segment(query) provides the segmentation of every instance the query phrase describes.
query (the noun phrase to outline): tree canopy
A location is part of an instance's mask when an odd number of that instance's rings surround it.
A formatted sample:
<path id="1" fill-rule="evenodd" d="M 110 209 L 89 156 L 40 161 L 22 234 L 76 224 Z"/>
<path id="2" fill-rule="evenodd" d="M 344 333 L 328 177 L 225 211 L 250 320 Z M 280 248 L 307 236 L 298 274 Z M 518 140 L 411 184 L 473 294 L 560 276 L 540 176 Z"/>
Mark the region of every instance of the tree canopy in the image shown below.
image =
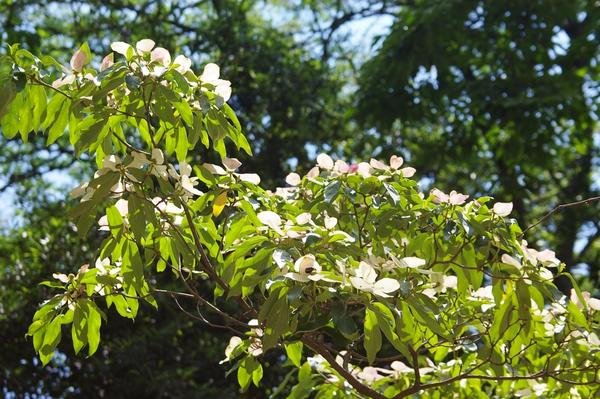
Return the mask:
<path id="1" fill-rule="evenodd" d="M 22 0 L 0 2 L 0 43 L 18 43 L 35 54 L 49 54 L 64 62 L 84 39 L 96 55 L 108 52 L 111 40 L 133 41 L 152 36 L 166 48 L 187 55 L 199 66 L 212 59 L 222 67 L 222 74 L 233 81 L 232 105 L 255 153 L 252 157 L 241 155 L 244 171 L 259 171 L 267 188 L 275 188 L 295 166 L 302 175 L 312 167 L 316 154 L 324 149 L 350 161 L 401 154 L 418 170 L 419 184 L 426 191 L 433 184 L 446 191 L 456 189 L 474 196 L 489 195 L 514 203 L 513 215 L 522 227 L 531 226 L 556 205 L 581 201 L 580 205 L 560 209 L 526 232 L 525 238 L 538 246 L 554 248 L 568 270 L 589 270 L 577 280 L 594 293 L 599 260 L 598 202 L 585 200 L 597 197 L 597 151 L 598 11 L 593 1 L 523 2 L 368 2 L 158 2 L 142 0 L 117 2 L 60 1 L 51 3 Z M 227 337 L 210 328 L 200 341 L 189 341 L 177 326 L 198 329 L 165 299 L 157 312 L 141 312 L 134 325 L 110 314 L 111 322 L 103 326 L 103 344 L 110 357 L 94 356 L 82 362 L 63 345 L 62 369 L 41 369 L 22 336 L 35 307 L 49 293 L 32 286 L 55 272 L 71 273 L 74 265 L 90 262 L 86 248 L 96 248 L 104 233 L 92 230 L 86 239 L 76 237 L 71 221 L 58 216 L 68 211 L 76 202 L 64 199 L 65 186 L 87 179 L 95 171 L 94 159 L 85 153 L 76 158 L 66 136 L 48 147 L 42 134 L 29 134 L 27 143 L 0 135 L 0 193 L 14 193 L 15 207 L 23 210 L 19 219 L 7 219 L 0 236 L 0 303 L 0 336 L 14 344 L 0 355 L 0 364 L 7 364 L 1 384 L 3 392 L 44 393 L 59 397 L 103 391 L 106 396 L 158 396 L 172 376 L 186 376 L 185 381 L 169 388 L 171 396 L 202 397 L 226 368 L 202 372 L 220 359 L 216 346 L 225 346 Z M 362 25 L 392 23 L 389 33 L 384 30 L 372 48 L 355 47 L 355 21 Z M 163 377 L 152 384 L 156 371 L 141 368 L 133 359 L 152 355 L 165 360 L 160 367 Z M 275 386 L 285 378 L 293 386 L 296 377 L 274 367 L 264 369 L 269 382 L 256 389 Z M 198 148 L 188 153 L 190 163 L 220 163 L 220 157 Z M 153 353 L 123 340 L 132 328 L 146 336 Z M 179 354 L 159 345 L 166 336 L 182 337 L 172 346 L 195 360 L 189 367 Z M 114 372 L 120 379 L 97 381 L 93 376 L 115 369 L 116 355 L 122 372 Z M 71 177 L 57 188 L 54 171 L 67 171 Z M 570 296 L 570 282 L 557 280 L 564 294 Z M 276 364 L 279 356 L 267 360 Z"/>
<path id="2" fill-rule="evenodd" d="M 74 273 L 56 273 L 42 284 L 58 292 L 40 305 L 27 332 L 44 366 L 52 361 L 66 325 L 75 354 L 85 349 L 91 357 L 100 347 L 101 327 L 112 307 L 124 319 L 135 319 L 142 303 L 158 308 L 157 296 L 171 296 L 183 314 L 231 334 L 223 362 L 231 362 L 241 390 L 260 385 L 264 375 L 264 354 L 285 350 L 284 365 L 297 370 L 297 381 L 287 397 L 363 395 L 372 398 L 402 398 L 418 393 L 426 398 L 449 394 L 489 396 L 532 396 L 551 391 L 557 398 L 597 393 L 600 345 L 596 329 L 600 301 L 581 290 L 553 251 L 529 248 L 515 219 L 507 219 L 513 210 L 512 202 L 491 202 L 491 196 L 468 201 L 469 195 L 435 189 L 424 195 L 412 178 L 416 171 L 395 154 L 386 163 L 375 160 L 350 164 L 321 153 L 305 177 L 293 172 L 286 177 L 287 186 L 273 191 L 261 189 L 259 174 L 238 172 L 243 163 L 228 156 L 232 150 L 252 152 L 233 109 L 227 103 L 232 93 L 231 82 L 221 78 L 219 66 L 210 62 L 196 75 L 189 57 L 172 55 L 149 38 L 134 43 L 115 42 L 96 69 L 87 43 L 74 52 L 67 69 L 48 55 L 39 58 L 13 44 L 3 59 L 0 84 L 7 97 L 1 118 L 4 135 L 27 141 L 31 132 L 39 132 L 49 145 L 65 136 L 78 156 L 86 152 L 96 161 L 97 171 L 70 193 L 81 200 L 70 212 L 80 236 L 93 229 L 104 232 L 99 249 Z M 222 164 L 188 165 L 188 153 L 198 146 L 217 152 Z M 560 275 L 573 283 L 570 298 L 563 297 L 552 281 Z"/>

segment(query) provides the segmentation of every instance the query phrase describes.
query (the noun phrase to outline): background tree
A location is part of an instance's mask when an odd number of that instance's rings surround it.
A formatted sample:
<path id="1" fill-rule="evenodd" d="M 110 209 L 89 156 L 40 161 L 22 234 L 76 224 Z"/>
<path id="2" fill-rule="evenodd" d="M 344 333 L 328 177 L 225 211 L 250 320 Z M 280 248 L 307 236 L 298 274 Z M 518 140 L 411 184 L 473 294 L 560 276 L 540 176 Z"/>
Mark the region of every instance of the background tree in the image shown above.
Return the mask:
<path id="1" fill-rule="evenodd" d="M 600 25 L 600 10 L 593 1 L 506 1 L 458 1 L 449 2 L 421 1 L 401 9 L 388 36 L 383 39 L 380 51 L 361 70 L 356 116 L 367 127 L 374 127 L 378 133 L 350 143 L 351 152 L 354 148 L 380 149 L 385 154 L 402 148 L 415 164 L 438 184 L 457 186 L 470 193 L 487 192 L 515 203 L 516 217 L 526 227 L 556 205 L 598 196 L 599 148 L 598 136 L 600 51 L 598 36 Z M 556 248 L 560 258 L 571 267 L 587 262 L 591 279 L 597 281 L 600 264 L 598 256 L 599 220 L 599 202 L 587 206 L 565 209 L 548 220 L 543 229 L 533 230 L 526 235 L 530 241 L 542 240 Z M 568 291 L 567 281 L 561 281 L 564 291 Z"/>

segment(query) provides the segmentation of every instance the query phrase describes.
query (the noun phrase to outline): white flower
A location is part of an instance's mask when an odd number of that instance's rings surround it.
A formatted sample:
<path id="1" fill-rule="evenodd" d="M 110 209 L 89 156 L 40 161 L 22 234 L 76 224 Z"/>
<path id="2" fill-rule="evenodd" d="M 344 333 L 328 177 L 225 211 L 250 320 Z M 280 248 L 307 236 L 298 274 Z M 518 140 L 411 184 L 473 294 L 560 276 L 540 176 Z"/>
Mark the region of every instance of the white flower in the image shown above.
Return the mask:
<path id="1" fill-rule="evenodd" d="M 286 251 L 281 249 L 277 249 L 273 251 L 272 257 L 273 259 L 279 268 L 282 269 L 286 268 L 288 264 L 291 264 L 293 260 L 292 256 Z"/>
<path id="2" fill-rule="evenodd" d="M 114 155 L 109 155 L 109 156 L 103 159 L 102 165 L 103 167 L 112 171 L 118 171 L 122 163 L 121 159 L 118 156 Z"/>
<path id="3" fill-rule="evenodd" d="M 215 85 L 218 82 L 220 74 L 220 69 L 218 65 L 213 63 L 208 63 L 204 68 L 202 74 L 200 75 L 200 79 L 204 82 Z"/>
<path id="4" fill-rule="evenodd" d="M 240 337 L 234 336 L 232 336 L 226 348 L 225 349 L 225 359 L 221 360 L 218 364 L 222 364 L 231 360 L 231 356 L 234 350 L 243 343 L 243 341 Z"/>
<path id="5" fill-rule="evenodd" d="M 456 276 L 447 276 L 442 273 L 438 272 L 430 272 L 430 280 L 433 288 L 424 289 L 423 293 L 431 298 L 435 298 L 436 294 L 445 293 L 449 287 L 450 288 L 456 290 L 458 281 Z"/>
<path id="6" fill-rule="evenodd" d="M 570 298 L 573 303 L 580 309 L 587 308 L 591 309 L 595 311 L 600 310 L 600 299 L 593 298 L 590 293 L 586 291 L 582 291 L 581 294 L 585 303 L 585 306 L 580 300 L 575 290 L 576 289 L 571 289 L 571 293 Z"/>
<path id="7" fill-rule="evenodd" d="M 234 171 L 238 169 L 242 164 L 238 159 L 234 158 L 229 158 L 225 157 L 222 162 L 224 169 L 220 166 L 208 163 L 204 163 L 202 166 L 212 174 L 215 175 L 225 175 L 228 173 L 238 177 L 242 181 L 247 182 L 255 185 L 259 185 L 261 180 L 259 175 L 254 173 L 235 173 Z"/>
<path id="8" fill-rule="evenodd" d="M 324 218 L 324 224 L 326 229 L 330 230 L 334 228 L 337 224 L 338 220 L 334 217 L 330 217 L 326 214 Z"/>
<path id="9" fill-rule="evenodd" d="M 496 203 L 495 203 L 492 210 L 496 215 L 504 217 L 504 216 L 508 216 L 512 211 L 513 210 L 513 206 L 512 202 L 502 203 L 504 202 L 498 202 Z"/>
<path id="10" fill-rule="evenodd" d="M 115 52 L 122 55 L 126 56 L 128 51 L 131 47 L 132 46 L 127 43 L 123 42 L 113 42 L 111 45 L 111 49 Z"/>
<path id="11" fill-rule="evenodd" d="M 318 262 L 316 260 L 315 256 L 311 254 L 303 256 L 296 260 L 294 264 L 294 270 L 298 273 L 305 275 L 309 275 L 313 274 L 320 273 L 322 269 Z"/>
<path id="12" fill-rule="evenodd" d="M 281 228 L 282 221 L 279 215 L 274 212 L 270 211 L 262 211 L 257 214 L 257 217 L 262 224 L 269 227 L 281 235 L 283 235 L 283 232 Z"/>
<path id="13" fill-rule="evenodd" d="M 481 308 L 484 313 L 489 309 L 495 306 L 494 298 L 492 290 L 492 285 L 486 285 L 488 286 L 481 287 L 475 291 L 471 293 L 470 299 L 481 302 L 482 300 L 488 303 L 481 304 Z"/>
<path id="14" fill-rule="evenodd" d="M 262 354 L 263 352 L 263 347 L 261 339 L 257 337 L 254 337 L 250 338 L 250 344 L 248 347 L 248 353 L 253 356 L 256 357 Z"/>
<path id="15" fill-rule="evenodd" d="M 164 155 L 161 149 L 155 148 L 154 150 L 153 148 L 151 155 L 151 159 L 157 164 L 163 164 L 164 162 Z"/>
<path id="16" fill-rule="evenodd" d="M 201 166 L 204 168 L 214 175 L 224 175 L 228 173 L 220 166 L 208 163 L 205 163 Z"/>
<path id="17" fill-rule="evenodd" d="M 178 55 L 173 62 L 175 66 L 175 70 L 182 74 L 182 75 L 189 71 L 191 66 L 191 60 L 188 58 L 182 55 Z"/>
<path id="18" fill-rule="evenodd" d="M 149 163 L 149 162 L 145 154 L 138 152 L 135 151 L 131 153 L 133 160 L 125 167 L 129 168 L 140 169 L 142 168 Z"/>
<path id="19" fill-rule="evenodd" d="M 191 166 L 185 162 L 181 162 L 179 166 L 180 172 L 178 187 L 184 190 L 186 195 L 190 194 L 199 196 L 204 194 L 193 186 L 198 184 L 198 177 L 190 177 L 192 170 Z M 175 173 L 174 171 L 170 173 Z"/>
<path id="20" fill-rule="evenodd" d="M 371 366 L 364 367 L 357 375 L 358 378 L 370 384 L 379 379 L 383 378 L 383 376 L 379 374 L 379 369 Z"/>
<path id="21" fill-rule="evenodd" d="M 334 165 L 334 163 L 332 159 L 329 155 L 322 153 L 317 156 L 317 165 L 321 168 L 325 170 L 332 170 Z"/>
<path id="22" fill-rule="evenodd" d="M 75 198 L 82 197 L 81 201 L 83 202 L 91 199 L 95 191 L 96 190 L 90 187 L 88 182 L 83 182 L 72 190 L 70 193 L 70 197 L 74 199 Z"/>
<path id="23" fill-rule="evenodd" d="M 426 260 L 418 257 L 410 256 L 412 257 L 406 257 L 399 259 L 390 254 L 390 257 L 395 264 L 399 267 L 406 268 L 418 268 L 423 266 L 426 265 Z"/>
<path id="24" fill-rule="evenodd" d="M 285 180 L 287 184 L 294 187 L 299 185 L 301 181 L 301 177 L 296 173 L 291 173 L 287 175 Z"/>
<path id="25" fill-rule="evenodd" d="M 517 269 L 521 269 L 522 267 L 521 263 L 518 260 L 511 256 L 507 254 L 503 254 L 501 257 L 501 261 L 506 264 L 511 265 L 517 268 Z"/>
<path id="26" fill-rule="evenodd" d="M 355 276 L 350 278 L 351 284 L 356 288 L 362 291 L 374 293 L 372 294 L 383 297 L 391 297 L 388 294 L 400 289 L 400 285 L 397 280 L 390 278 L 384 278 L 377 281 L 377 274 L 374 268 L 366 262 L 361 261 L 358 268 L 355 271 Z"/>
<path id="27" fill-rule="evenodd" d="M 298 215 L 295 220 L 298 225 L 304 225 L 308 223 L 312 222 L 312 217 L 310 213 L 306 212 L 305 212 Z"/>
<path id="28" fill-rule="evenodd" d="M 358 174 L 365 178 L 370 177 L 372 173 L 372 170 L 371 165 L 365 162 L 360 162 L 357 166 L 356 170 Z"/>
<path id="29" fill-rule="evenodd" d="M 66 274 L 60 273 L 53 273 L 52 276 L 54 279 L 58 280 L 63 283 L 65 283 L 65 284 L 70 282 L 70 278 Z"/>
<path id="30" fill-rule="evenodd" d="M 136 43 L 136 49 L 138 54 L 141 55 L 146 54 L 151 52 L 155 45 L 154 41 L 150 39 L 142 39 Z"/>
<path id="31" fill-rule="evenodd" d="M 115 204 L 117 210 L 123 219 L 125 224 L 127 224 L 127 220 L 126 218 L 128 214 L 128 201 L 123 199 L 119 199 Z M 108 216 L 104 215 L 98 220 L 99 230 L 102 231 L 110 231 L 108 220 Z"/>

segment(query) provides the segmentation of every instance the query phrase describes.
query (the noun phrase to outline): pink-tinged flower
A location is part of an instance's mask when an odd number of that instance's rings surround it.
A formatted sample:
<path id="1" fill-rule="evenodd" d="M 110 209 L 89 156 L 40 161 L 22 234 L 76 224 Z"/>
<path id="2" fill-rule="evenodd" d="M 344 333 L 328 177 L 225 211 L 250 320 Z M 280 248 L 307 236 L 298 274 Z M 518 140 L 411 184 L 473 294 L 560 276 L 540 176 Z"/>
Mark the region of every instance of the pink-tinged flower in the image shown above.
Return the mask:
<path id="1" fill-rule="evenodd" d="M 114 63 L 114 54 L 112 53 L 110 53 L 103 58 L 100 67 L 100 71 L 103 71 L 111 67 Z"/>
<path id="2" fill-rule="evenodd" d="M 340 160 L 336 160 L 334 164 L 334 166 L 333 170 L 338 173 L 341 174 L 345 174 L 349 172 L 350 170 L 350 166 L 344 161 Z"/>
<path id="3" fill-rule="evenodd" d="M 504 217 L 504 216 L 508 216 L 512 211 L 513 210 L 513 206 L 512 202 L 502 203 L 504 202 L 498 202 L 496 203 L 495 203 L 492 210 L 496 215 Z"/>
<path id="4" fill-rule="evenodd" d="M 85 65 L 89 62 L 87 55 L 80 49 L 73 54 L 73 55 L 70 61 L 70 63 L 72 70 L 78 73 L 80 73 Z"/>
<path id="5" fill-rule="evenodd" d="M 171 56 L 169 52 L 169 51 L 161 47 L 156 47 L 156 48 L 152 50 L 150 58 L 151 62 L 156 62 L 161 65 L 165 67 L 166 67 L 170 66 L 171 62 Z"/>
<path id="6" fill-rule="evenodd" d="M 395 170 L 399 169 L 403 164 L 403 158 L 395 155 L 391 155 L 389 163 L 390 163 L 390 167 Z"/>
<path id="7" fill-rule="evenodd" d="M 375 169 L 385 171 L 389 169 L 389 167 L 380 161 L 377 160 L 372 158 L 369 163 L 370 166 Z"/>
<path id="8" fill-rule="evenodd" d="M 407 167 L 400 169 L 401 176 L 408 178 L 412 177 L 416 173 L 416 169 L 412 167 Z"/>
<path id="9" fill-rule="evenodd" d="M 430 194 L 433 198 L 433 202 L 438 203 L 448 203 L 452 205 L 461 205 L 465 203 L 469 196 L 467 195 L 461 194 L 453 190 L 448 194 L 443 193 L 440 189 L 435 188 L 431 190 Z"/>
<path id="10" fill-rule="evenodd" d="M 369 163 L 364 162 L 360 162 L 357 166 L 356 172 L 363 177 L 366 178 L 371 176 L 372 169 Z"/>

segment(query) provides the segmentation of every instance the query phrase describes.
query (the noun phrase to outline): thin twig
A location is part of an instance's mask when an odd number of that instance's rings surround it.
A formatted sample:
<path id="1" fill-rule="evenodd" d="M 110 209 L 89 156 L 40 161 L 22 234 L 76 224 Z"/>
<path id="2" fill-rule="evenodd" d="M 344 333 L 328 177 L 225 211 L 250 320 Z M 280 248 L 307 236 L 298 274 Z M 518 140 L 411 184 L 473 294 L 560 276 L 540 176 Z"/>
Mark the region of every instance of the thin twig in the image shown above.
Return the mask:
<path id="1" fill-rule="evenodd" d="M 520 237 L 522 238 L 529 230 L 535 227 L 543 222 L 556 212 L 563 209 L 567 208 L 591 203 L 596 201 L 600 201 L 600 196 L 591 197 L 583 200 L 562 204 L 556 206 L 550 211 L 531 225 L 524 229 Z"/>

